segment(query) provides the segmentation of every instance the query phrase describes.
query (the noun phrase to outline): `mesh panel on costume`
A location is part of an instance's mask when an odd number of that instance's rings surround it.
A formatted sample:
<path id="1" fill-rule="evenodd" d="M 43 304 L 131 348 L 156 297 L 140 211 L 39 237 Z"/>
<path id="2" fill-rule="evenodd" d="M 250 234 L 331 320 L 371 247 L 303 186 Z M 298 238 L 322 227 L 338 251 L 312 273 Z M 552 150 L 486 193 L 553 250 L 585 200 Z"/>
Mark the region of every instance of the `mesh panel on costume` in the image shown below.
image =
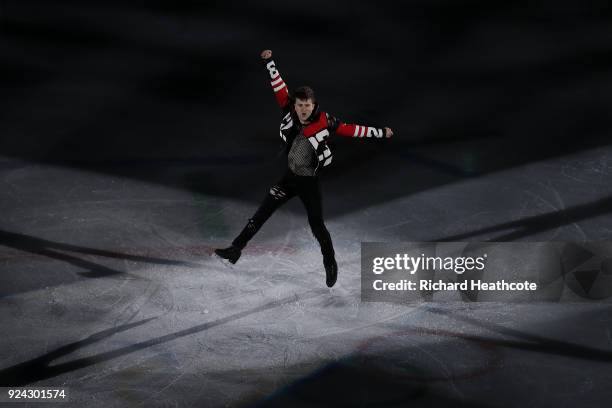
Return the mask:
<path id="1" fill-rule="evenodd" d="M 317 165 L 317 161 L 313 147 L 306 137 L 301 133 L 295 137 L 288 155 L 288 163 L 289 167 L 294 174 L 301 176 L 314 176 Z"/>

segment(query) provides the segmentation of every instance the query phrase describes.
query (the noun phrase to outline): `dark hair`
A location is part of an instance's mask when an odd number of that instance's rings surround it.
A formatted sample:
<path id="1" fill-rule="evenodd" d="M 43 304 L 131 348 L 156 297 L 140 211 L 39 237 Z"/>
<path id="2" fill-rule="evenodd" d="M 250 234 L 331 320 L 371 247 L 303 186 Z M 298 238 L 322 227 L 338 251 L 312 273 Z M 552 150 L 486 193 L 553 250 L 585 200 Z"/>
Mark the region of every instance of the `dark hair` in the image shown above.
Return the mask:
<path id="1" fill-rule="evenodd" d="M 314 102 L 316 101 L 315 94 L 313 90 L 313 89 L 308 86 L 301 86 L 297 88 L 296 88 L 294 92 L 293 93 L 293 102 L 297 99 L 305 100 L 310 99 Z"/>

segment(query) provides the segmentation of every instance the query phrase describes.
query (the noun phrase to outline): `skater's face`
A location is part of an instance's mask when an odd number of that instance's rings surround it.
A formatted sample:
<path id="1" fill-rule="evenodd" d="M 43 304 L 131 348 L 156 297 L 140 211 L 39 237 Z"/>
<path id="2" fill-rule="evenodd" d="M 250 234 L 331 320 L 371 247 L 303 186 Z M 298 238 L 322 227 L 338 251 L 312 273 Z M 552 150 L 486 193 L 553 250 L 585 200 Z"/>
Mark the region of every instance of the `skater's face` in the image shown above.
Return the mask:
<path id="1" fill-rule="evenodd" d="M 296 112 L 301 123 L 305 123 L 312 113 L 315 105 L 313 100 L 309 98 L 305 100 L 296 98 L 294 106 Z"/>

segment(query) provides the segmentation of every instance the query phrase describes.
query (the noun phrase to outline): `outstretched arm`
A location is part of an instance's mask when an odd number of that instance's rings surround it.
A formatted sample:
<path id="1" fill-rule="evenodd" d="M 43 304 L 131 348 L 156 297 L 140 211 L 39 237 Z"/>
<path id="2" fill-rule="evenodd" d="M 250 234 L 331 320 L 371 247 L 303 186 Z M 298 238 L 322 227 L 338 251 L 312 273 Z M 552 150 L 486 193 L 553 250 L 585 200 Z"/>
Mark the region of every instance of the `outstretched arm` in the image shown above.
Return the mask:
<path id="1" fill-rule="evenodd" d="M 285 108 L 289 103 L 289 93 L 286 84 L 280 75 L 278 71 L 272 58 L 272 50 L 263 50 L 260 55 L 265 64 L 270 76 L 271 81 L 271 85 L 275 94 L 276 99 L 278 103 L 281 108 Z"/>
<path id="2" fill-rule="evenodd" d="M 379 128 L 359 125 L 353 124 L 347 124 L 343 122 L 339 122 L 336 130 L 336 134 L 347 137 L 373 137 L 380 138 L 384 137 L 389 138 L 393 136 L 393 131 L 389 127 Z"/>

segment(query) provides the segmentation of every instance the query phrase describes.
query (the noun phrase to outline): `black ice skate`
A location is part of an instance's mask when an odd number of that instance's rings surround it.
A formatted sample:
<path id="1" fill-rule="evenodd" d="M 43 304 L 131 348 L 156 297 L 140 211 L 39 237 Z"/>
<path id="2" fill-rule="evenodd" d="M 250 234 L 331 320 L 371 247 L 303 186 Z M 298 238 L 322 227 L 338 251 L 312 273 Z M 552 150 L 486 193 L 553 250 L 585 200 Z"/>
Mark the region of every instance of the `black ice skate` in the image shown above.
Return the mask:
<path id="1" fill-rule="evenodd" d="M 235 264 L 240 257 L 241 255 L 241 250 L 238 248 L 234 246 L 230 246 L 230 247 L 222 249 L 215 249 L 215 254 L 221 258 L 228 260 L 230 263 Z"/>
<path id="2" fill-rule="evenodd" d="M 329 288 L 333 287 L 337 279 L 337 275 L 338 267 L 335 259 L 333 258 L 324 259 L 324 265 L 326 273 L 326 283 Z"/>

